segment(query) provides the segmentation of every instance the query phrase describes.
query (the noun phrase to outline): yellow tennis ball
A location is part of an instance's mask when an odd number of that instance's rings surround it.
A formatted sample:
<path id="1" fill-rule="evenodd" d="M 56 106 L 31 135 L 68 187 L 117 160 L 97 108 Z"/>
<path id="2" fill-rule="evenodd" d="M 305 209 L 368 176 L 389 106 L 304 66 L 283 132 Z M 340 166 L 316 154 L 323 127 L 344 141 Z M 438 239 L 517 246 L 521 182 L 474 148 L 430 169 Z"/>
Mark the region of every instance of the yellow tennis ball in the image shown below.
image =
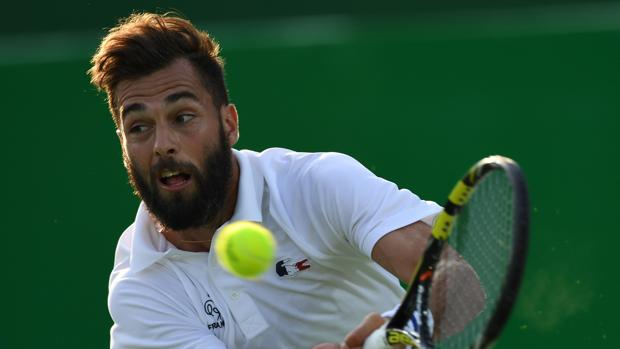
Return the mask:
<path id="1" fill-rule="evenodd" d="M 218 261 L 222 267 L 231 273 L 239 277 L 249 279 L 255 279 L 262 275 L 271 265 L 274 258 L 276 246 L 276 242 L 271 232 L 266 228 L 259 224 L 247 221 L 238 221 L 226 225 L 220 232 L 215 241 L 215 250 Z"/>

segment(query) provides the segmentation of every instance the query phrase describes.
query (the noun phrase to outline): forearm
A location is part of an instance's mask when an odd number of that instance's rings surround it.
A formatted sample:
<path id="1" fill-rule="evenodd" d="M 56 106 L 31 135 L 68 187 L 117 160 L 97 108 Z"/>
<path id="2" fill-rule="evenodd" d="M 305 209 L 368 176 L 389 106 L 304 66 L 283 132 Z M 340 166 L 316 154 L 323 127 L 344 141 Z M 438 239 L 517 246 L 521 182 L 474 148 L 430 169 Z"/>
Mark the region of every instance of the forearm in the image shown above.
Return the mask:
<path id="1" fill-rule="evenodd" d="M 435 272 L 429 305 L 435 320 L 435 335 L 443 337 L 453 334 L 461 330 L 484 308 L 485 300 L 485 295 L 475 270 L 450 245 L 446 244 Z M 404 282 L 409 283 L 428 243 L 431 233 L 431 227 L 422 222 L 416 222 L 387 234 L 377 242 L 372 255 L 373 259 L 383 267 Z"/>
<path id="2" fill-rule="evenodd" d="M 379 239 L 372 251 L 372 259 L 403 282 L 410 283 L 414 271 L 424 252 L 431 234 L 431 227 L 423 222 L 418 221 L 389 233 Z"/>

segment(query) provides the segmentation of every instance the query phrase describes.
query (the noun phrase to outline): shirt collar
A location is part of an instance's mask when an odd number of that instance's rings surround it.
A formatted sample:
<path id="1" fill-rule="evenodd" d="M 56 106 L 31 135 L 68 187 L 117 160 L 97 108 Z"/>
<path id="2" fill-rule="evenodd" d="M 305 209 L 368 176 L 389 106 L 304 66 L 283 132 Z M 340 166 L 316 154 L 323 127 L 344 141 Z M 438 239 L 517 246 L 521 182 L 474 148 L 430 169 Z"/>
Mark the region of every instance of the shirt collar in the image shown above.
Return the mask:
<path id="1" fill-rule="evenodd" d="M 240 151 L 233 149 L 233 153 L 238 161 L 240 170 L 240 175 L 237 200 L 235 210 L 230 221 L 246 220 L 257 222 L 262 222 L 262 200 L 264 180 L 261 174 L 252 167 L 251 161 L 245 151 Z"/>
<path id="2" fill-rule="evenodd" d="M 166 256 L 178 250 L 170 243 L 165 238 L 157 229 L 154 222 L 147 209 L 145 204 L 142 202 L 139 207 L 136 216 L 130 254 L 130 268 L 133 273 L 138 272 L 150 266 Z M 233 149 L 233 154 L 239 162 L 240 173 L 237 200 L 235 210 L 229 222 L 233 221 L 244 220 L 258 222 L 262 222 L 262 211 L 261 206 L 264 183 L 264 180 L 260 174 L 252 168 L 249 157 L 244 152 Z"/>

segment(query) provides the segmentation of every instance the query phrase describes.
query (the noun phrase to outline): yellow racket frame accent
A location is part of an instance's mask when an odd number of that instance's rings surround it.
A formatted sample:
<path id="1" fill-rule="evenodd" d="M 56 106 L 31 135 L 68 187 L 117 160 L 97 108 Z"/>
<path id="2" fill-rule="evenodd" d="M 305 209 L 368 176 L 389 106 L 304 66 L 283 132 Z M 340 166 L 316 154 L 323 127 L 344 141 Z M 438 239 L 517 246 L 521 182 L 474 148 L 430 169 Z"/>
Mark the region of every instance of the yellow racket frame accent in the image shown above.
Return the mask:
<path id="1" fill-rule="evenodd" d="M 446 213 L 445 211 L 442 211 L 437 217 L 434 225 L 432 230 L 432 234 L 435 239 L 442 240 L 447 240 L 450 235 L 452 226 L 455 219 L 455 217 Z"/>
<path id="2" fill-rule="evenodd" d="M 474 187 L 464 183 L 461 179 L 453 189 L 450 194 L 448 198 L 451 202 L 457 205 L 461 206 L 465 204 L 469 199 L 474 190 L 473 191 Z"/>

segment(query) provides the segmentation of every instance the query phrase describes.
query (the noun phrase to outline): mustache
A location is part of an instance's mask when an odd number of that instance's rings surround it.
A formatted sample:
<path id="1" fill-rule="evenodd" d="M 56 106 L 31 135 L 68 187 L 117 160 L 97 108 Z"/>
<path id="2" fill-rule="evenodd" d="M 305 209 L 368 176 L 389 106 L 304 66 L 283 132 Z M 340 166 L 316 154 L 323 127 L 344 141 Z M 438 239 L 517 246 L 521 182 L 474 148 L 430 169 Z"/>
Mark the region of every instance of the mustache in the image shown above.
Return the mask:
<path id="1" fill-rule="evenodd" d="M 161 158 L 155 165 L 151 166 L 151 176 L 156 177 L 164 170 L 169 170 L 176 171 L 184 173 L 197 173 L 198 169 L 191 163 L 178 161 L 172 158 Z"/>

